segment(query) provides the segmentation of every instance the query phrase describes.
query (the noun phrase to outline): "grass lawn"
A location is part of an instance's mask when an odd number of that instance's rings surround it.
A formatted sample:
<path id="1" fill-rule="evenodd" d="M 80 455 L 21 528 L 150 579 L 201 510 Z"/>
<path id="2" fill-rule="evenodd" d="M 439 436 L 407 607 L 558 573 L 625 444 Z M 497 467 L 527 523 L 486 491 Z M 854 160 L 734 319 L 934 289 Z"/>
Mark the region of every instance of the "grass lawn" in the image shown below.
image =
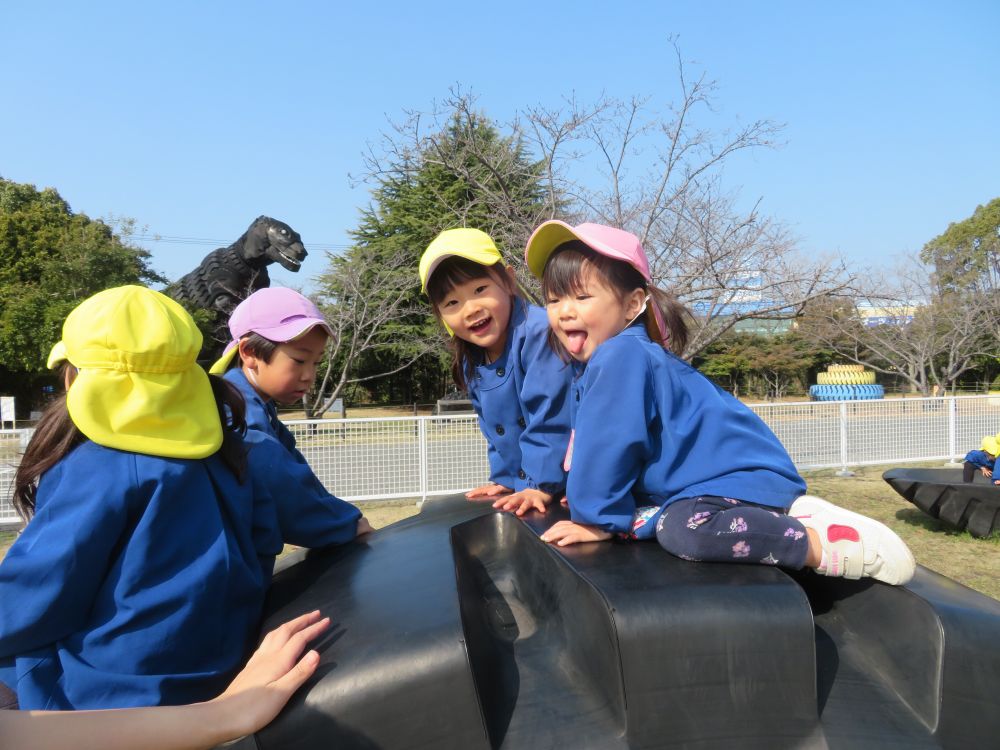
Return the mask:
<path id="1" fill-rule="evenodd" d="M 919 563 L 993 598 L 1000 599 L 1000 537 L 977 539 L 965 532 L 954 531 L 928 516 L 896 494 L 880 476 L 889 466 L 856 468 L 854 477 L 837 477 L 832 470 L 805 473 L 810 493 L 884 522 L 907 542 Z M 380 528 L 419 512 L 412 500 L 361 504 L 363 511 L 375 528 Z M 0 531 L 0 560 L 15 537 L 14 532 Z"/>
<path id="2" fill-rule="evenodd" d="M 889 466 L 855 467 L 855 477 L 836 477 L 834 470 L 805 473 L 809 492 L 842 506 L 881 521 L 894 530 L 910 547 L 918 563 L 992 597 L 1000 600 L 1000 537 L 995 535 L 987 539 L 978 539 L 965 532 L 955 531 L 929 516 L 897 494 L 880 476 Z M 942 462 L 915 465 L 940 467 Z M 956 475 L 960 478 L 960 471 L 956 469 Z"/>

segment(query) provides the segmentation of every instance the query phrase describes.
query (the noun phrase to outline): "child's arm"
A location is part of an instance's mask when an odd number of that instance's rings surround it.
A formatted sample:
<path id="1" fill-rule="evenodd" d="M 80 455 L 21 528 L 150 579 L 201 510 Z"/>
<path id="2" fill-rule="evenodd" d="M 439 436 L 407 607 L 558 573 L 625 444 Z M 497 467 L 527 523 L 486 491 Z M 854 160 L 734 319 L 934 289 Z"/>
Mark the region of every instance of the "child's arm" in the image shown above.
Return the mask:
<path id="1" fill-rule="evenodd" d="M 575 372 L 572 366 L 564 362 L 556 355 L 548 344 L 549 325 L 545 310 L 530 308 L 520 358 L 523 369 L 518 392 L 524 427 L 519 439 L 523 475 L 515 484 L 515 496 L 507 499 L 507 510 L 514 510 L 520 514 L 531 508 L 543 510 L 553 497 L 563 494 L 566 484 L 566 473 L 563 467 L 571 430 L 571 397 Z"/>
<path id="2" fill-rule="evenodd" d="M 280 711 L 292 695 L 314 672 L 319 662 L 319 655 L 313 650 L 301 656 L 306 644 L 328 627 L 330 621 L 314 611 L 293 620 L 268 633 L 260 646 L 223 694 L 209 702 L 187 705 L 93 711 L 0 711 L 0 744 L 9 749 L 56 750 L 129 750 L 140 747 L 146 750 L 200 750 L 255 732 L 270 722 Z"/>
<path id="3" fill-rule="evenodd" d="M 472 489 L 466 493 L 466 498 L 472 500 L 489 499 L 512 492 L 511 488 L 492 480 L 497 477 L 501 476 L 504 463 L 499 453 L 490 439 L 488 429 L 483 416 L 483 409 L 476 382 L 470 382 L 467 389 L 474 410 L 477 416 L 477 422 L 481 432 L 487 443 L 487 458 L 490 469 L 491 482 Z"/>
<path id="4" fill-rule="evenodd" d="M 637 506 L 632 490 L 651 454 L 656 431 L 661 423 L 661 415 L 657 414 L 652 385 L 652 376 L 645 354 L 636 342 L 612 340 L 603 344 L 587 366 L 580 389 L 581 401 L 577 412 L 573 452 L 566 494 L 573 522 L 611 533 L 631 533 Z"/>
<path id="5" fill-rule="evenodd" d="M 272 437 L 258 434 L 248 441 L 248 466 L 254 486 L 255 502 L 273 502 L 278 518 L 278 525 L 285 543 L 314 548 L 346 543 L 372 529 L 358 508 L 338 498 L 327 491 L 309 466 L 295 461 L 281 444 Z"/>

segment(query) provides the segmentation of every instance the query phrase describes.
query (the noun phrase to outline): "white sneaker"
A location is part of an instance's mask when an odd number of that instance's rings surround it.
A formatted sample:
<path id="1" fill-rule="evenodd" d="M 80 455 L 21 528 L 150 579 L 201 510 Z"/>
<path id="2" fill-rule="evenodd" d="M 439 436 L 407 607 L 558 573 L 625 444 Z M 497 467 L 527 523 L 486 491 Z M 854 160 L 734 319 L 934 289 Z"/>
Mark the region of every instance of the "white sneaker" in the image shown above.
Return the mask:
<path id="1" fill-rule="evenodd" d="M 907 545 L 887 526 L 873 519 L 837 506 L 818 497 L 805 495 L 797 499 L 787 513 L 806 527 L 818 532 L 826 560 L 826 568 L 816 570 L 822 575 L 855 579 L 870 577 L 894 585 L 906 584 L 915 574 L 915 560 Z"/>

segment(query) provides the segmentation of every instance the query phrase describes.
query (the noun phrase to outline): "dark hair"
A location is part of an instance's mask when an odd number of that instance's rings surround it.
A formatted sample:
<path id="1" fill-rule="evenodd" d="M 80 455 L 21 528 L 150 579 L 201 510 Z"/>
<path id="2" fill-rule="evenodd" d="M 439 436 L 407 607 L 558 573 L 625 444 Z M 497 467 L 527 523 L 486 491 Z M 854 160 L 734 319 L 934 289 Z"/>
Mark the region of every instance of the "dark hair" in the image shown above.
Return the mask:
<path id="1" fill-rule="evenodd" d="M 543 295 L 546 301 L 551 296 L 562 297 L 576 294 L 582 291 L 582 285 L 585 271 L 589 269 L 598 275 L 600 282 L 621 300 L 632 290 L 641 289 L 650 295 L 647 311 L 643 314 L 647 329 L 655 340 L 655 318 L 651 313 L 651 306 L 658 308 L 666 326 L 664 347 L 678 356 L 682 354 L 688 339 L 687 310 L 671 293 L 649 285 L 640 272 L 628 263 L 608 257 L 595 251 L 581 241 L 574 240 L 559 245 L 546 262 L 542 281 Z M 554 331 L 550 328 L 548 338 L 550 345 L 566 362 L 570 360 L 569 354 L 558 340 Z"/>
<path id="2" fill-rule="evenodd" d="M 439 307 L 449 293 L 458 285 L 472 280 L 489 277 L 510 293 L 511 309 L 517 303 L 523 303 L 518 294 L 515 286 L 507 274 L 502 262 L 487 266 L 459 256 L 450 256 L 441 262 L 434 270 L 426 285 L 428 296 L 431 302 L 435 317 L 444 325 Z M 486 360 L 483 348 L 451 335 L 451 347 L 453 352 L 452 375 L 455 383 L 460 390 L 466 390 L 468 381 L 474 376 L 476 366 Z"/>
<path id="3" fill-rule="evenodd" d="M 40 419 L 15 473 L 13 492 L 13 506 L 26 523 L 34 514 L 38 482 L 43 474 L 61 460 L 74 448 L 86 439 L 69 416 L 64 393 L 49 405 Z M 241 436 L 246 430 L 245 403 L 238 389 L 218 376 L 208 375 L 223 428 L 223 441 L 218 453 L 225 464 L 242 484 L 246 468 L 246 454 Z"/>
<path id="4" fill-rule="evenodd" d="M 279 343 L 266 338 L 255 332 L 251 332 L 241 339 L 244 343 L 244 347 L 248 353 L 260 359 L 269 364 L 273 356 L 279 345 Z M 236 354 L 230 361 L 227 370 L 237 366 L 242 362 L 242 358 L 238 348 Z"/>

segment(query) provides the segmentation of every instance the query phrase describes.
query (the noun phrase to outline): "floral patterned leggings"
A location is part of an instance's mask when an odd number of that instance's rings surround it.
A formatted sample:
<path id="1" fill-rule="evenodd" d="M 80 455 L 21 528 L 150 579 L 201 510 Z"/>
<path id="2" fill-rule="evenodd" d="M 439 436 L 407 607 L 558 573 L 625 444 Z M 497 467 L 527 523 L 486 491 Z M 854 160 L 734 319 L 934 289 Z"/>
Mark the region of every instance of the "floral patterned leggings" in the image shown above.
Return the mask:
<path id="1" fill-rule="evenodd" d="M 802 568 L 808 552 L 808 540 L 804 526 L 781 509 L 758 505 L 740 500 L 716 496 L 701 496 L 677 501 L 669 505 L 658 520 L 656 530 L 657 540 L 665 550 L 685 560 L 701 561 L 750 563 L 780 566 L 795 569 Z"/>

